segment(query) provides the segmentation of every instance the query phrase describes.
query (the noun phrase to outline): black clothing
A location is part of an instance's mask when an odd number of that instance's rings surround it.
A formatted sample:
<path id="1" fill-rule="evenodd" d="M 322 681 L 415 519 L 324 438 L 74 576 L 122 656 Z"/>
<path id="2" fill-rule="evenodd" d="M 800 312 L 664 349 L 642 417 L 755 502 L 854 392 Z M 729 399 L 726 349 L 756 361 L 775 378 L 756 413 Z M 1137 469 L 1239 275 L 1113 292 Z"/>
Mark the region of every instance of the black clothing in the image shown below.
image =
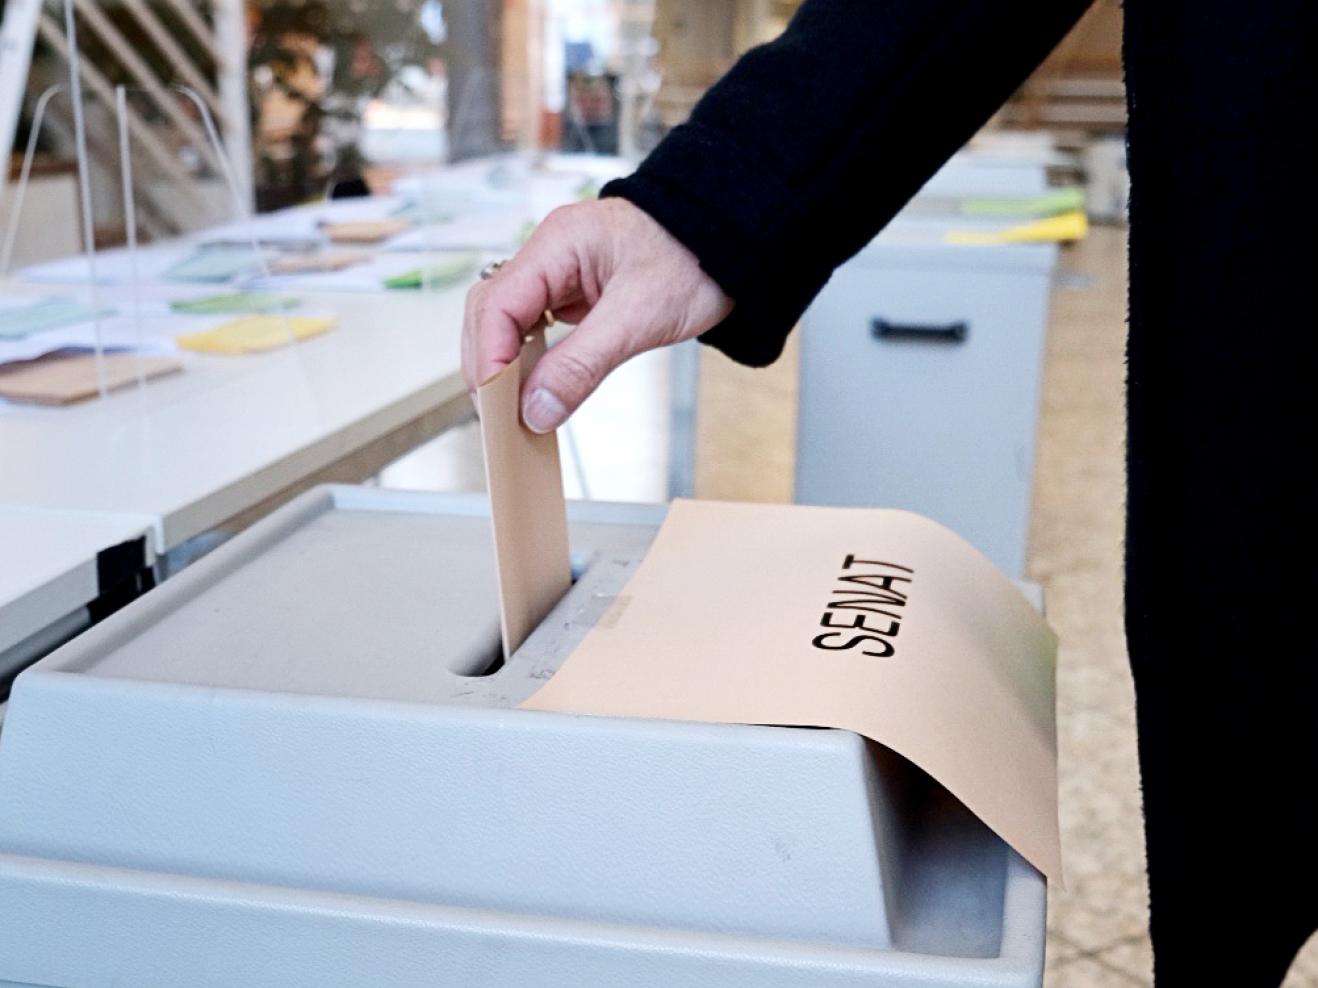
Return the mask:
<path id="1" fill-rule="evenodd" d="M 1137 696 L 1156 978 L 1160 988 L 1196 985 L 1276 986 L 1318 918 L 1318 653 L 1308 610 L 1318 598 L 1318 473 L 1308 461 L 1318 432 L 1312 308 L 1315 214 L 1306 135 L 1318 102 L 1318 5 L 1308 0 L 1127 0 L 1125 37 L 1131 201 L 1126 625 Z M 831 270 L 865 244 L 1023 80 L 1088 5 L 1079 0 L 806 0 L 782 38 L 748 53 L 632 175 L 604 188 L 643 207 L 688 247 L 737 304 L 732 315 L 704 338 L 742 363 L 767 364 Z"/>
<path id="2" fill-rule="evenodd" d="M 792 327 L 837 266 L 861 248 L 898 212 L 936 170 L 998 109 L 1090 4 L 1084 0 L 806 0 L 780 38 L 748 52 L 697 104 L 688 122 L 676 127 L 630 177 L 607 184 L 601 194 L 623 196 L 651 214 L 698 257 L 703 267 L 737 304 L 731 316 L 702 338 L 740 362 L 764 366 L 777 358 Z"/>

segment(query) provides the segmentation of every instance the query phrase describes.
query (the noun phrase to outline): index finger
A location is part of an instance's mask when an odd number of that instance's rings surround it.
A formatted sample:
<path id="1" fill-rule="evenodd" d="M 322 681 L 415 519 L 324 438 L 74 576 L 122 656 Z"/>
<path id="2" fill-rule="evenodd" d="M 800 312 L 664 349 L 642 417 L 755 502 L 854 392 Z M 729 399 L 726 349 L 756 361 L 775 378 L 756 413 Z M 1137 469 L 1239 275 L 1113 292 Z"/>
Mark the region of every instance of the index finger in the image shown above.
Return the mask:
<path id="1" fill-rule="evenodd" d="M 552 214 L 536 230 L 520 251 L 488 280 L 477 286 L 469 293 L 464 321 L 464 370 L 469 386 L 483 384 L 505 367 L 517 356 L 523 339 L 540 321 L 546 311 L 574 303 L 580 296 L 580 273 L 569 229 L 556 214 Z"/>
<path id="2" fill-rule="evenodd" d="M 469 391 L 474 391 L 511 362 L 519 353 L 524 332 L 520 331 L 515 323 L 506 319 L 491 319 L 489 314 L 491 281 L 483 281 L 470 288 L 465 302 L 462 344 L 462 369 L 465 382 Z"/>

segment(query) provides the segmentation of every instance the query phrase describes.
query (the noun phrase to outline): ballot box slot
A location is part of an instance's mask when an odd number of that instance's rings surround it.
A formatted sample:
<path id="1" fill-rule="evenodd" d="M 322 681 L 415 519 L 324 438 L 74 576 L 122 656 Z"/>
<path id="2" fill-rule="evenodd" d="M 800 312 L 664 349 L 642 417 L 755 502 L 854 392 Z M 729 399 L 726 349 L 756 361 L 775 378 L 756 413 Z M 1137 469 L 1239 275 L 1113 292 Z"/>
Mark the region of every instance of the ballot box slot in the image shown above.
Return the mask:
<path id="1" fill-rule="evenodd" d="M 447 667 L 454 675 L 465 677 L 483 677 L 491 675 L 500 670 L 504 665 L 499 625 L 496 620 L 489 628 L 488 632 L 477 646 L 450 657 Z"/>
<path id="2" fill-rule="evenodd" d="M 499 627 L 496 621 L 489 629 L 483 641 L 479 646 L 465 650 L 451 657 L 447 667 L 455 675 L 470 678 L 490 677 L 505 667 Z M 571 586 L 575 586 L 596 559 L 596 554 L 587 552 L 573 552 L 571 556 Z"/>

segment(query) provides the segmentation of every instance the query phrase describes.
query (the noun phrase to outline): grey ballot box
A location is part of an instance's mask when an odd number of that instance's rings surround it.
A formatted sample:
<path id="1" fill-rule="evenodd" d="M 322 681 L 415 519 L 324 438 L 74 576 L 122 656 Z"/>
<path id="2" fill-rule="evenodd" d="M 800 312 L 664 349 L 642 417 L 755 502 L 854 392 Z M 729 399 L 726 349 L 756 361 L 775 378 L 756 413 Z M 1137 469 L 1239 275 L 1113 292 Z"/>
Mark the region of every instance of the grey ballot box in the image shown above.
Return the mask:
<path id="1" fill-rule="evenodd" d="M 1058 248 L 1050 244 L 958 246 L 943 241 L 950 230 L 1001 227 L 1005 222 L 956 218 L 900 219 L 839 269 L 803 316 L 795 489 L 797 503 L 905 508 L 929 516 L 964 536 L 1014 579 L 1025 575 L 1037 425 L 1049 295 Z"/>
<path id="2" fill-rule="evenodd" d="M 499 661 L 491 537 L 484 498 L 328 486 L 306 493 L 19 676 L 0 739 L 0 984 L 55 986 L 565 986 L 1028 986 L 1042 983 L 1045 880 L 942 789 L 894 755 L 845 731 L 576 717 L 517 709 L 603 614 L 648 548 L 662 508 L 578 503 L 572 506 L 573 589 L 506 664 Z"/>

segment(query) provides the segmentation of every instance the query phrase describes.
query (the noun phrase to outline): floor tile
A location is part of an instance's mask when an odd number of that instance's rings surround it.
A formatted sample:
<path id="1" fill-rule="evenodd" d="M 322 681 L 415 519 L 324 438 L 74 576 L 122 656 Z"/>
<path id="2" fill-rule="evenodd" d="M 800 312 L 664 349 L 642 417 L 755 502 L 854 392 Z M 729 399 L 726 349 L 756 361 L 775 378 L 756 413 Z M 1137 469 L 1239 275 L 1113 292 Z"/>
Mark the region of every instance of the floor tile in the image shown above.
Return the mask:
<path id="1" fill-rule="evenodd" d="M 1141 985 L 1148 986 L 1148 982 L 1143 982 L 1115 968 L 1107 966 L 1092 958 L 1083 957 L 1049 972 L 1044 981 L 1045 988 L 1133 988 Z"/>
<path id="2" fill-rule="evenodd" d="M 1110 967 L 1115 968 L 1129 975 L 1141 984 L 1152 985 L 1152 951 L 1150 939 L 1145 934 L 1134 938 L 1114 945 L 1092 955 L 1094 959 Z"/>

